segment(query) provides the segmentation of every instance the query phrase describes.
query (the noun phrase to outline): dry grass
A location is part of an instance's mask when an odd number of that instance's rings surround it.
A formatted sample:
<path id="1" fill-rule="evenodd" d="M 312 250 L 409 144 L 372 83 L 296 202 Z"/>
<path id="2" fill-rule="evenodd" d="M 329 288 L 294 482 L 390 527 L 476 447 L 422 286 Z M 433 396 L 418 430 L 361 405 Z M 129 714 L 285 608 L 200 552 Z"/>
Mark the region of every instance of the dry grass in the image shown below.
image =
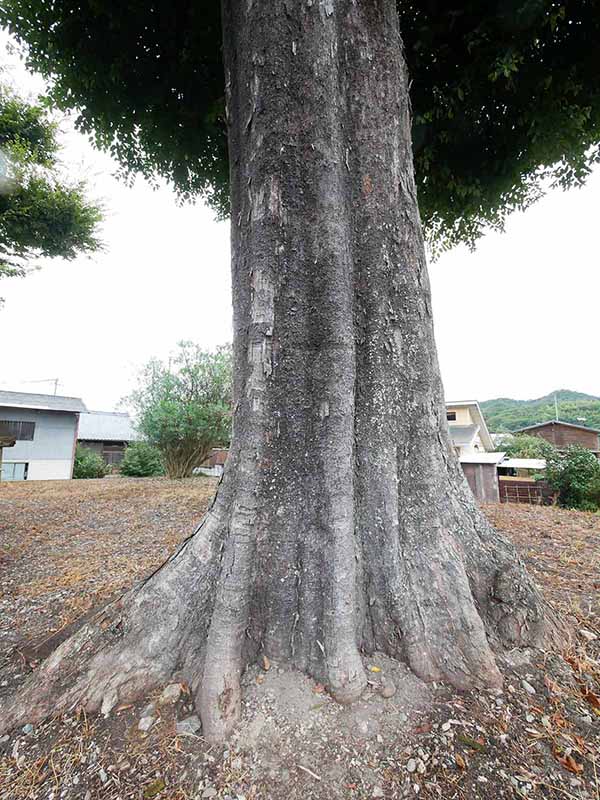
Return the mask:
<path id="1" fill-rule="evenodd" d="M 509 537 L 516 546 L 528 569 L 542 587 L 545 595 L 559 612 L 600 635 L 600 515 L 549 507 L 507 504 L 486 506 L 486 514 L 495 527 Z"/>
<path id="2" fill-rule="evenodd" d="M 201 518 L 214 492 L 215 480 L 202 478 L 174 481 L 163 479 L 113 479 L 105 480 L 15 483 L 0 483 L 0 608 L 5 608 L 13 629 L 10 638 L 15 640 L 30 639 L 59 628 L 132 584 L 163 562 L 181 540 L 190 534 Z M 4 626 L 0 619 L 0 638 Z"/>

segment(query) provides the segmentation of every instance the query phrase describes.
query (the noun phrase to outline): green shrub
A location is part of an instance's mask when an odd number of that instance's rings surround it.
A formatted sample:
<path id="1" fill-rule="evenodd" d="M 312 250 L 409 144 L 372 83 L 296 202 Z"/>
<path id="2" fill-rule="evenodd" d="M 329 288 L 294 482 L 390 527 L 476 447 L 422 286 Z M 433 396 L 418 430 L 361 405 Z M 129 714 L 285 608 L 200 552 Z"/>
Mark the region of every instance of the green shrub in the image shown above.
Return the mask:
<path id="1" fill-rule="evenodd" d="M 523 434 L 519 434 L 514 436 L 506 436 L 496 444 L 496 450 L 506 452 L 506 455 L 511 458 L 520 458 L 543 459 L 552 458 L 556 452 L 555 446 L 541 437 L 532 435 Z"/>
<path id="2" fill-rule="evenodd" d="M 152 445 L 146 442 L 134 442 L 126 448 L 123 460 L 120 466 L 120 470 L 121 474 L 132 477 L 150 477 L 160 475 L 164 473 L 158 449 Z"/>
<path id="3" fill-rule="evenodd" d="M 600 463 L 592 452 L 576 444 L 547 459 L 546 478 L 551 487 L 558 492 L 558 500 L 560 505 L 567 508 L 595 511 L 600 507 Z"/>
<path id="4" fill-rule="evenodd" d="M 586 502 L 589 506 L 589 510 L 597 511 L 600 510 L 600 476 L 593 478 L 588 487 L 586 494 Z"/>
<path id="5" fill-rule="evenodd" d="M 73 478 L 78 479 L 84 479 L 101 478 L 105 477 L 109 470 L 109 468 L 99 454 L 88 448 L 78 445 L 76 451 L 74 462 Z"/>

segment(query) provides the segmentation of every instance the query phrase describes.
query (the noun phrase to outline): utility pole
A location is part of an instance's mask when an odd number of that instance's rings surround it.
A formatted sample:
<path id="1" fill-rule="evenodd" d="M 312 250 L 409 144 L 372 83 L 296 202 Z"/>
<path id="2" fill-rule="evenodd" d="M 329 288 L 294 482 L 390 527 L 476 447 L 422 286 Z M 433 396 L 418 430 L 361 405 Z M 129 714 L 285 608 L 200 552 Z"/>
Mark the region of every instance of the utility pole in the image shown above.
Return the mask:
<path id="1" fill-rule="evenodd" d="M 555 419 L 557 422 L 559 421 L 558 408 L 557 394 L 555 391 L 554 395 L 555 413 Z"/>

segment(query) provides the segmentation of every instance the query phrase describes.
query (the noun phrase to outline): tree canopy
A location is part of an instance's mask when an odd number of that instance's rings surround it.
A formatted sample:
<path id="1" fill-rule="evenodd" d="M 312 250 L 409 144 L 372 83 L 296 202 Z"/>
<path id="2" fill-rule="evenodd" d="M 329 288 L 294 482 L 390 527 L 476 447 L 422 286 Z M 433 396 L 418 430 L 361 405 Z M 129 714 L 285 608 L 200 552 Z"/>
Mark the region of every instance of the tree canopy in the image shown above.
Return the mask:
<path id="1" fill-rule="evenodd" d="M 101 210 L 87 198 L 84 183 L 71 183 L 59 168 L 59 145 L 56 125 L 51 120 L 47 109 L 41 102 L 31 103 L 18 96 L 6 86 L 0 84 L 0 277 L 21 276 L 27 271 L 28 264 L 36 257 L 60 257 L 71 259 L 81 253 L 92 252 L 100 247 L 97 229 L 101 216 Z"/>
<path id="2" fill-rule="evenodd" d="M 474 0 L 398 0 L 400 23 L 410 73 L 415 163 L 421 215 L 433 247 L 449 247 L 462 240 L 472 244 L 488 226 L 501 228 L 508 212 L 535 202 L 550 182 L 565 187 L 581 185 L 599 156 L 600 126 L 599 39 L 600 19 L 596 0 L 495 0 L 485 3 Z M 170 179 L 183 197 L 202 195 L 224 215 L 228 206 L 228 173 L 221 37 L 220 3 L 161 0 L 150 4 L 132 0 L 116 3 L 105 0 L 68 0 L 64 2 L 4 0 L 0 20 L 28 49 L 28 64 L 53 82 L 53 100 L 63 109 L 78 109 L 78 127 L 115 156 L 126 171 Z"/>

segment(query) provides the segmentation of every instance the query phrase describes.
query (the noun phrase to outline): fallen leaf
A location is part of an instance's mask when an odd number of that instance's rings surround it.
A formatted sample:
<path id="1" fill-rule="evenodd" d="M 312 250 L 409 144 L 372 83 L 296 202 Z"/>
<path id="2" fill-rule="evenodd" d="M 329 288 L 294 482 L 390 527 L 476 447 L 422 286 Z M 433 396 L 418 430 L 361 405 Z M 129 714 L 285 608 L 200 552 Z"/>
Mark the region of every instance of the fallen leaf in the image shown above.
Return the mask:
<path id="1" fill-rule="evenodd" d="M 323 693 L 325 691 L 325 687 L 323 684 L 317 683 L 313 688 L 313 692 L 319 694 Z"/>
<path id="2" fill-rule="evenodd" d="M 145 800 L 149 800 L 159 794 L 165 787 L 165 782 L 161 779 L 157 779 L 146 787 L 143 792 L 143 796 Z"/>
<path id="3" fill-rule="evenodd" d="M 432 729 L 432 725 L 429 723 L 425 723 L 421 725 L 414 728 L 413 731 L 416 734 L 422 734 L 429 733 Z"/>
<path id="4" fill-rule="evenodd" d="M 485 743 L 480 740 L 476 740 L 462 733 L 458 733 L 456 737 L 458 741 L 474 750 L 481 751 L 486 750 Z"/>
<path id="5" fill-rule="evenodd" d="M 554 727 L 560 729 L 568 726 L 567 721 L 557 712 L 553 714 L 550 721 Z"/>
<path id="6" fill-rule="evenodd" d="M 271 665 L 270 661 L 266 655 L 263 655 L 263 667 L 266 672 L 270 669 Z"/>
<path id="7" fill-rule="evenodd" d="M 594 693 L 585 686 L 583 686 L 581 691 L 584 698 L 596 709 L 600 709 L 600 698 Z"/>
<path id="8" fill-rule="evenodd" d="M 458 767 L 464 770 L 468 767 L 467 766 L 465 759 L 458 753 L 456 753 L 454 757 L 455 757 L 455 761 Z"/>
<path id="9" fill-rule="evenodd" d="M 549 676 L 545 676 L 544 680 L 544 684 L 545 684 L 550 694 L 561 695 L 562 693 L 560 686 L 553 680 Z"/>
<path id="10" fill-rule="evenodd" d="M 556 754 L 557 761 L 562 765 L 569 771 L 575 773 L 579 773 L 583 771 L 583 765 L 577 762 L 571 755 L 563 756 Z"/>
<path id="11" fill-rule="evenodd" d="M 381 668 L 380 667 L 375 665 L 371 665 L 370 667 L 369 665 L 369 670 L 374 673 L 379 673 L 381 672 Z"/>

